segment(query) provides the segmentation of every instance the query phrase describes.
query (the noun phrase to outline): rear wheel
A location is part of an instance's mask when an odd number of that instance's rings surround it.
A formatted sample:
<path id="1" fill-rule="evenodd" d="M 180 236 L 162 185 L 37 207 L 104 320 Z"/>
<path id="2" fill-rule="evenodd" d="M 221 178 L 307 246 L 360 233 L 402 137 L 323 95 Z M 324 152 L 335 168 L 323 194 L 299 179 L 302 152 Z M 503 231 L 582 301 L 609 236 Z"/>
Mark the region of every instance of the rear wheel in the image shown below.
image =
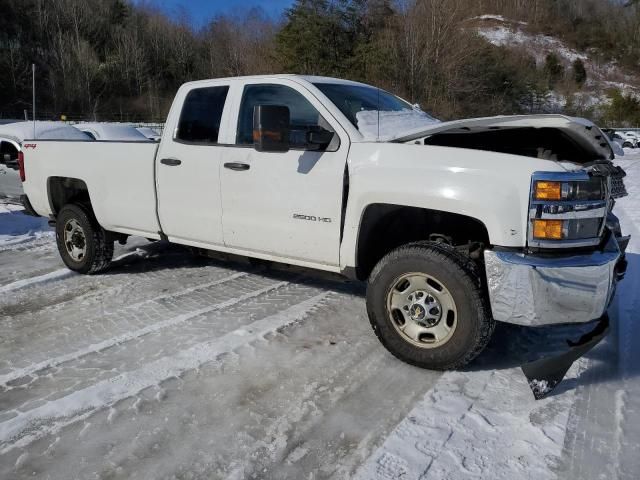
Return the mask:
<path id="1" fill-rule="evenodd" d="M 401 247 L 387 254 L 377 265 L 371 274 L 367 291 L 367 308 L 371 324 L 380 341 L 393 355 L 406 362 L 423 368 L 436 369 L 452 369 L 461 367 L 473 360 L 486 346 L 494 329 L 494 324 L 482 292 L 479 275 L 474 265 L 467 259 L 448 246 L 431 242 L 422 242 Z"/>
<path id="2" fill-rule="evenodd" d="M 100 226 L 90 210 L 83 205 L 69 204 L 62 208 L 56 219 L 56 239 L 59 252 L 64 263 L 71 270 L 86 274 L 94 274 L 105 270 L 109 265 L 113 257 L 114 245 L 107 232 Z"/>

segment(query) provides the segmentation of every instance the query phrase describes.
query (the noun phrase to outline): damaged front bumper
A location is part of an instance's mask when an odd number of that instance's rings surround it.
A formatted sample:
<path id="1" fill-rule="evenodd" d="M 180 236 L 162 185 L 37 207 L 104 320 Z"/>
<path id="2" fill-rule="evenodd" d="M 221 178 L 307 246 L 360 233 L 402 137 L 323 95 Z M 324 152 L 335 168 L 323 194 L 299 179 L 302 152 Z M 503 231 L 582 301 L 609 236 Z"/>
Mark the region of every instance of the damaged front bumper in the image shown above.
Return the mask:
<path id="1" fill-rule="evenodd" d="M 489 295 L 493 317 L 499 321 L 528 326 L 535 326 L 566 323 L 582 323 L 603 317 L 614 295 L 616 284 L 624 275 L 626 268 L 624 253 L 630 237 L 620 236 L 619 224 L 608 225 L 606 243 L 603 249 L 584 254 L 544 256 L 505 251 L 486 250 L 484 255 Z"/>

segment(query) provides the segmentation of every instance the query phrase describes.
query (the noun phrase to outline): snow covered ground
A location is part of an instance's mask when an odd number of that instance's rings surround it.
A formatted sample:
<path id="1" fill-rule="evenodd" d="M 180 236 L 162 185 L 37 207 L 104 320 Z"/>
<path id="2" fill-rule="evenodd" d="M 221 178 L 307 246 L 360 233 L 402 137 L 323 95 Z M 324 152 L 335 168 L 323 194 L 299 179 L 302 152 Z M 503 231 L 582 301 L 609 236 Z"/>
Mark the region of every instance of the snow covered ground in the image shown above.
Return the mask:
<path id="1" fill-rule="evenodd" d="M 500 324 L 487 351 L 466 371 L 443 373 L 419 370 L 393 359 L 374 338 L 366 317 L 362 285 L 300 270 L 264 270 L 251 265 L 196 257 L 179 247 L 137 239 L 117 249 L 115 265 L 106 275 L 87 277 L 68 272 L 57 256 L 54 238 L 44 221 L 24 216 L 15 205 L 0 204 L 0 478 L 81 478 L 298 479 L 333 478 L 384 479 L 533 478 L 636 479 L 640 473 L 640 457 L 635 453 L 640 440 L 640 352 L 633 343 L 640 337 L 636 320 L 640 299 L 640 154 L 632 151 L 618 161 L 628 172 L 626 183 L 631 194 L 616 206 L 625 231 L 634 235 L 628 254 L 630 270 L 611 309 L 614 331 L 585 358 L 578 362 L 552 397 L 535 402 L 518 367 L 523 361 L 563 348 L 566 338 L 577 339 L 585 328 L 561 326 L 533 329 Z"/>

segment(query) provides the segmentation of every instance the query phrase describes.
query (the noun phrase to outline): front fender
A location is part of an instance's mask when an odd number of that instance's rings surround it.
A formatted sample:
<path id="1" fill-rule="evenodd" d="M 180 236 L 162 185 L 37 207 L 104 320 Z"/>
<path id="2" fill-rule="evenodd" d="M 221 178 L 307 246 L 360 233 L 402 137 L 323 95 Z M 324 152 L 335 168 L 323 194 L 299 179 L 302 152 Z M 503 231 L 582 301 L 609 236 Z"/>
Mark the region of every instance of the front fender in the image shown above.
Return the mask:
<path id="1" fill-rule="evenodd" d="M 349 193 L 343 241 L 341 248 L 341 263 L 342 267 L 355 266 L 357 238 L 364 211 L 371 204 L 380 203 L 429 209 L 464 215 L 482 222 L 487 229 L 491 244 L 509 247 L 525 247 L 527 235 L 527 214 L 530 190 L 531 174 L 536 171 L 563 171 L 562 167 L 555 161 L 467 149 L 406 144 L 382 143 L 353 143 L 349 156 Z"/>

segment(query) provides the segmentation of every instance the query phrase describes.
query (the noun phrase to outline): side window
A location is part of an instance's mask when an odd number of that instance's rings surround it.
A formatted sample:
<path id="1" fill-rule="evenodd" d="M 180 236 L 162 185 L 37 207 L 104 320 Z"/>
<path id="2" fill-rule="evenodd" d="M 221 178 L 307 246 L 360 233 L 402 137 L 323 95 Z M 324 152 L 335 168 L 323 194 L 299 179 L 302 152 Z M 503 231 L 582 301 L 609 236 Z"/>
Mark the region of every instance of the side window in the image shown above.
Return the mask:
<path id="1" fill-rule="evenodd" d="M 178 125 L 176 140 L 194 143 L 207 144 L 217 144 L 222 115 L 225 102 L 229 88 L 228 86 L 221 86 L 215 87 L 200 88 L 192 90 L 186 96 Z"/>
<path id="2" fill-rule="evenodd" d="M 283 105 L 289 107 L 291 127 L 290 138 L 291 147 L 304 149 L 307 145 L 306 140 L 308 131 L 327 130 L 334 132 L 331 127 L 315 108 L 302 94 L 287 86 L 270 84 L 245 85 L 240 108 L 236 140 L 237 145 L 253 145 L 253 115 L 254 107 L 258 105 Z"/>

